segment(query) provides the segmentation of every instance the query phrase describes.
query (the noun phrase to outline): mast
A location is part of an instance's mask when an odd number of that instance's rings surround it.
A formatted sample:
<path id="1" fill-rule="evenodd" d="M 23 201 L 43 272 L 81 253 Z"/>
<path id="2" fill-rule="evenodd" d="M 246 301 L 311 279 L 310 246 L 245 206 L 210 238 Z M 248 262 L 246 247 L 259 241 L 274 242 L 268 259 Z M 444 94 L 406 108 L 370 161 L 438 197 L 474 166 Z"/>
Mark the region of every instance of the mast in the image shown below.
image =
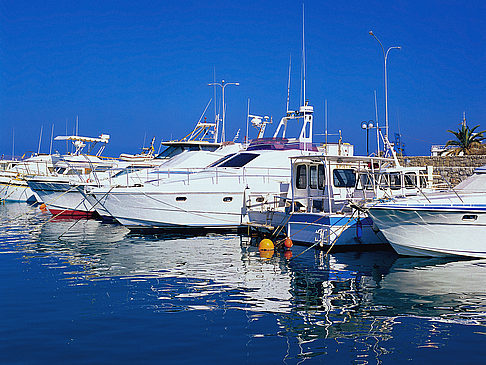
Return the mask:
<path id="1" fill-rule="evenodd" d="M 291 53 L 289 56 L 289 64 L 288 77 L 288 81 L 287 98 L 286 111 L 288 114 L 289 110 L 290 92 L 291 76 Z"/>
<path id="2" fill-rule="evenodd" d="M 247 111 L 246 130 L 245 143 L 247 143 L 248 145 L 249 135 L 249 118 L 250 102 L 250 98 L 248 98 L 247 101 Z M 288 110 L 288 107 L 287 108 Z"/>
<path id="3" fill-rule="evenodd" d="M 40 135 L 39 138 L 38 149 L 37 154 L 41 153 L 40 152 L 40 150 L 42 135 L 43 129 L 43 125 L 41 125 Z"/>
<path id="4" fill-rule="evenodd" d="M 374 90 L 374 97 L 375 115 L 376 126 L 377 140 L 377 150 L 378 156 L 379 158 L 380 150 L 380 142 L 379 129 L 378 114 L 377 105 L 377 101 L 376 90 Z"/>
<path id="5" fill-rule="evenodd" d="M 305 21 L 304 14 L 305 16 L 304 9 L 304 4 L 302 4 L 302 65 L 303 73 L 302 71 L 303 77 L 303 96 L 302 105 L 305 105 L 306 99 L 306 74 L 305 76 L 306 70 L 305 47 Z"/>
<path id="6" fill-rule="evenodd" d="M 53 138 L 54 124 L 52 124 L 51 133 L 51 139 L 50 144 L 49 155 L 53 154 L 52 153 L 52 148 Z"/>
<path id="7" fill-rule="evenodd" d="M 327 154 L 328 146 L 328 108 L 327 99 L 325 99 L 325 138 L 326 152 Z"/>

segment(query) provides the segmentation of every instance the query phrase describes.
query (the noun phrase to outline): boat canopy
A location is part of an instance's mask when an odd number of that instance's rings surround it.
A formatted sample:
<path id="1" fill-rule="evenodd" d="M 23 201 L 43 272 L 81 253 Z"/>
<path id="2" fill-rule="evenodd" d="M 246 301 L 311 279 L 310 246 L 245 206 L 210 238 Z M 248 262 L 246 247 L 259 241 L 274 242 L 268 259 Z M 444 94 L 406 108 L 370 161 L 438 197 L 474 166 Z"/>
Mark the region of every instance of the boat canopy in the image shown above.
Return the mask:
<path id="1" fill-rule="evenodd" d="M 57 136 L 53 139 L 59 141 L 67 140 L 72 141 L 91 142 L 95 142 L 108 143 L 110 138 L 110 135 L 105 134 L 101 134 L 100 137 L 92 137 L 72 136 Z"/>

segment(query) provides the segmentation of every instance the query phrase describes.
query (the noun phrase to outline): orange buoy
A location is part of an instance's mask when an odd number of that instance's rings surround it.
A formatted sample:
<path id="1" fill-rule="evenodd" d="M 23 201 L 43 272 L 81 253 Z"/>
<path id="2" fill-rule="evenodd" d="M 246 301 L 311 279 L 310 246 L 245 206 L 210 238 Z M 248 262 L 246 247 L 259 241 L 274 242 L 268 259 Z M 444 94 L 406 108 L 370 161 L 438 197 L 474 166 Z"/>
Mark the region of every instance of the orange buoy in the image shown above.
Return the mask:
<path id="1" fill-rule="evenodd" d="M 41 204 L 39 207 L 40 210 L 43 211 L 47 211 L 47 209 L 46 204 Z"/>
<path id="2" fill-rule="evenodd" d="M 293 243 L 290 237 L 286 237 L 284 241 L 284 246 L 287 248 L 291 248 L 293 245 Z"/>
<path id="3" fill-rule="evenodd" d="M 269 239 L 263 239 L 259 244 L 259 250 L 262 251 L 272 251 L 274 250 L 274 246 L 273 242 Z"/>
<path id="4" fill-rule="evenodd" d="M 293 255 L 291 250 L 286 250 L 284 253 L 284 257 L 288 260 L 290 260 L 291 259 Z"/>

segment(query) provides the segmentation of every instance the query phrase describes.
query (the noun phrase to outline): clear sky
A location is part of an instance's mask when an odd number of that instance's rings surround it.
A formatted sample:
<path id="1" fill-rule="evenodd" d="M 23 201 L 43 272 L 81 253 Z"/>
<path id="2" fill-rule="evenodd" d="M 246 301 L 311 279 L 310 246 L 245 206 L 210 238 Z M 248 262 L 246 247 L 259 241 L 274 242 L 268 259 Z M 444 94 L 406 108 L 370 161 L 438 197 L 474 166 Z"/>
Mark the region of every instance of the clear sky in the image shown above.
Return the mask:
<path id="1" fill-rule="evenodd" d="M 227 139 L 232 139 L 239 128 L 244 136 L 248 97 L 252 113 L 271 115 L 275 121 L 266 131 L 273 133 L 276 123 L 285 112 L 289 61 L 292 56 L 291 108 L 299 107 L 302 33 L 302 1 L 256 1 L 30 1 L 0 1 L 0 153 L 11 154 L 13 130 L 15 134 L 15 155 L 37 150 L 41 125 L 43 129 L 41 152 L 48 152 L 52 123 L 55 135 L 71 134 L 78 115 L 80 135 L 95 136 L 105 133 L 112 135 L 105 154 L 135 153 L 155 135 L 157 140 L 183 137 L 193 127 L 213 94 L 213 89 L 206 84 L 214 79 L 241 83 L 226 88 L 227 118 Z M 327 98 L 329 134 L 342 130 L 343 139 L 356 145 L 356 153 L 366 153 L 365 132 L 360 128 L 361 120 L 375 120 L 374 89 L 377 93 L 379 121 L 384 124 L 383 56 L 379 43 L 367 33 L 372 29 L 385 47 L 401 45 L 402 50 L 391 50 L 388 59 L 388 80 L 390 135 L 400 130 L 408 155 L 429 155 L 431 144 L 443 144 L 452 136 L 446 129 L 457 129 L 464 111 L 470 126 L 479 124 L 486 130 L 486 1 L 341 1 L 305 0 L 305 29 L 307 72 L 307 98 L 315 109 L 314 133 L 324 133 L 324 103 Z M 212 104 L 207 114 L 208 120 L 215 119 Z M 64 147 L 55 143 L 54 148 L 64 153 Z"/>

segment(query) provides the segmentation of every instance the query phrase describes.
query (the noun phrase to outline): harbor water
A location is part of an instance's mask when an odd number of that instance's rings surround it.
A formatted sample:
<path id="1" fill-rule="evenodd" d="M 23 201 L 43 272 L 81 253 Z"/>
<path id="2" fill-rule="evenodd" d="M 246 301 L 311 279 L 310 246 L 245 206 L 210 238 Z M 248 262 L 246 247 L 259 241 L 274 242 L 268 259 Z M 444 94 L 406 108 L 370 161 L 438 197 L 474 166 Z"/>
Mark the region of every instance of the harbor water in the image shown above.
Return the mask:
<path id="1" fill-rule="evenodd" d="M 132 234 L 122 226 L 95 220 L 50 220 L 52 216 L 26 204 L 6 204 L 0 206 L 0 364 L 75 363 L 276 364 L 351 363 L 355 364 L 408 363 L 483 363 L 486 352 L 486 260 L 460 260 L 398 257 L 393 251 L 327 253 L 294 246 L 291 253 L 281 251 L 261 256 L 256 246 L 246 237 L 235 235 L 210 235 L 199 237 Z"/>

